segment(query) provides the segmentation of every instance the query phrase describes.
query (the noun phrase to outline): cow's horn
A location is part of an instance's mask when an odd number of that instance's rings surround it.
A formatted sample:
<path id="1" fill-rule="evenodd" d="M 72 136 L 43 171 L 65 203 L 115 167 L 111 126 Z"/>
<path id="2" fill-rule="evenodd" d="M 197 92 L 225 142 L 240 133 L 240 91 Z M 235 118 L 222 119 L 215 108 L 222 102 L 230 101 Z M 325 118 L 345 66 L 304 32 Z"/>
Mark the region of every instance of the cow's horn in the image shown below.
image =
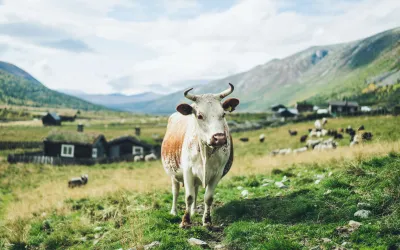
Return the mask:
<path id="1" fill-rule="evenodd" d="M 234 90 L 234 86 L 230 83 L 229 82 L 230 88 L 216 95 L 218 97 L 222 100 L 222 99 L 231 94 Z"/>
<path id="2" fill-rule="evenodd" d="M 189 89 L 184 92 L 184 96 L 188 99 L 194 101 L 196 101 L 196 96 L 188 93 L 194 88 L 191 88 Z"/>

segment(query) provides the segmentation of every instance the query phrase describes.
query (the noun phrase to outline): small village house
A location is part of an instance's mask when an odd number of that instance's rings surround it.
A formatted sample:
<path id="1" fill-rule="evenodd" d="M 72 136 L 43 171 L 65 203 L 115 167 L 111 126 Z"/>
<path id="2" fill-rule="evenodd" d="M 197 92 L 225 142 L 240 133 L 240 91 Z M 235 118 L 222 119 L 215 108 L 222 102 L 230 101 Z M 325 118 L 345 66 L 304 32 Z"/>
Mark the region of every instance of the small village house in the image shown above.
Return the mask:
<path id="1" fill-rule="evenodd" d="M 347 101 L 331 101 L 330 103 L 329 101 L 329 105 L 328 109 L 331 114 L 334 113 L 334 114 L 347 113 L 353 113 L 359 111 L 359 105 L 357 102 Z"/>
<path id="2" fill-rule="evenodd" d="M 150 145 L 144 142 L 137 139 L 136 137 L 126 135 L 128 136 L 122 136 L 109 141 L 108 144 L 109 151 L 108 155 L 110 158 L 114 158 L 124 156 L 131 155 L 135 156 L 138 155 L 143 156 L 149 154 L 153 152 L 153 147 Z"/>
<path id="3" fill-rule="evenodd" d="M 64 113 L 60 113 L 59 116 L 60 117 L 62 122 L 74 122 L 77 117 L 77 113 L 65 112 Z"/>
<path id="4" fill-rule="evenodd" d="M 295 107 L 298 111 L 300 113 L 309 112 L 313 112 L 314 105 L 313 107 L 313 105 L 306 102 L 296 102 Z"/>
<path id="5" fill-rule="evenodd" d="M 288 118 L 296 118 L 299 114 L 298 110 L 297 109 L 293 109 L 281 108 L 276 112 L 277 116 L 281 118 L 282 121 L 284 121 Z"/>
<path id="6" fill-rule="evenodd" d="M 107 156 L 107 142 L 105 138 L 102 134 L 90 133 L 74 132 L 70 132 L 52 131 L 44 140 L 44 155 L 47 156 L 70 158 L 102 158 Z"/>
<path id="7" fill-rule="evenodd" d="M 42 117 L 42 122 L 44 126 L 60 126 L 61 124 L 61 118 L 57 114 L 52 112 L 48 112 L 47 114 Z"/>

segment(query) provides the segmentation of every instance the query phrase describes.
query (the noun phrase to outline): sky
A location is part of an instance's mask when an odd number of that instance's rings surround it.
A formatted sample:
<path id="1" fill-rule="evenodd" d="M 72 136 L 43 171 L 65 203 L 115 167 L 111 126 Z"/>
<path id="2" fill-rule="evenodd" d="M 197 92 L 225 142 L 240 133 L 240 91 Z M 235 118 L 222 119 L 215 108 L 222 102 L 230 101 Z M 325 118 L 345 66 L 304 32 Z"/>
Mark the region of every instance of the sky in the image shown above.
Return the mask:
<path id="1" fill-rule="evenodd" d="M 0 60 L 12 63 L 27 71 L 49 88 L 74 90 L 90 93 L 116 93 L 133 94 L 150 91 L 164 94 L 180 90 L 194 84 L 204 83 L 248 70 L 257 65 L 265 63 L 274 58 L 283 58 L 311 46 L 332 44 L 357 40 L 400 25 L 400 1 L 395 0 L 204 0 L 11 0 L 0 0 Z"/>

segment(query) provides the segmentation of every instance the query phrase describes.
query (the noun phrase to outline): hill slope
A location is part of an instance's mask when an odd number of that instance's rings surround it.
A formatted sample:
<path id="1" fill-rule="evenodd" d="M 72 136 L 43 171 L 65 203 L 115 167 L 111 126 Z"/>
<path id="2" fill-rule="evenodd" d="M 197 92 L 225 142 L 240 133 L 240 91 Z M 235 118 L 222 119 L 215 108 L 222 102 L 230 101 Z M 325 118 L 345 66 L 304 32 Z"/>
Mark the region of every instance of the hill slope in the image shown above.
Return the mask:
<path id="1" fill-rule="evenodd" d="M 400 70 L 400 27 L 360 40 L 348 43 L 333 45 L 312 47 L 283 59 L 275 59 L 244 72 L 211 82 L 205 85 L 195 87 L 194 93 L 201 93 L 218 92 L 226 88 L 229 82 L 233 83 L 236 89 L 233 95 L 241 98 L 241 103 L 239 111 L 266 111 L 271 104 L 280 103 L 289 105 L 302 100 L 309 99 L 326 101 L 330 99 L 338 99 L 359 94 L 367 85 L 368 80 L 377 76 L 390 72 L 395 76 Z M 156 113 L 169 113 L 174 111 L 177 104 L 184 100 L 182 91 L 165 96 L 155 101 L 139 103 L 132 107 L 131 111 L 136 111 Z"/>
<path id="2" fill-rule="evenodd" d="M 58 90 L 63 93 L 74 96 L 92 103 L 102 105 L 110 108 L 122 110 L 129 108 L 129 106 L 133 105 L 138 102 L 144 102 L 153 100 L 162 97 L 163 95 L 151 92 L 146 92 L 138 94 L 132 95 L 126 95 L 117 93 L 111 94 L 88 94 L 83 92 L 67 90 Z"/>
<path id="3" fill-rule="evenodd" d="M 51 90 L 46 87 L 28 73 L 16 66 L 5 62 L 0 62 L 0 103 L 4 104 L 34 106 L 45 106 L 57 108 L 71 108 L 87 110 L 96 110 L 105 109 L 104 107 L 87 102 L 74 97 Z"/>

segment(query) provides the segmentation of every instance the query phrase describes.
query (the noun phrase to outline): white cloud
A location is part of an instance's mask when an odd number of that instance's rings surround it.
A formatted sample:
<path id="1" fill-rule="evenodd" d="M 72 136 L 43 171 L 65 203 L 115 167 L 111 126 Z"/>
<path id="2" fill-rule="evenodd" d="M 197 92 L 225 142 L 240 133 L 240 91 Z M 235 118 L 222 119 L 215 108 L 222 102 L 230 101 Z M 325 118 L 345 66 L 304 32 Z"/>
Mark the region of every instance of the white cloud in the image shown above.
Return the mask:
<path id="1" fill-rule="evenodd" d="M 160 89 L 173 83 L 199 79 L 214 79 L 243 71 L 277 57 L 284 57 L 313 45 L 338 43 L 362 38 L 400 25 L 400 2 L 393 0 L 374 1 L 370 0 L 346 1 L 306 1 L 311 5 L 303 7 L 292 0 L 281 1 L 269 0 L 237 0 L 230 8 L 217 11 L 201 5 L 205 2 L 197 0 L 156 0 L 152 1 L 114 0 L 99 0 L 95 1 L 79 0 L 60 1 L 50 0 L 4 0 L 0 8 L 0 27 L 9 27 L 14 23 L 28 23 L 33 27 L 52 27 L 46 30 L 39 29 L 41 36 L 33 38 L 9 30 L 0 34 L 0 43 L 2 59 L 22 67 L 51 88 L 64 89 L 75 89 L 95 93 L 119 90 L 129 93 Z M 129 11 L 118 19 L 118 11 L 124 8 Z M 44 43 L 36 40 L 36 39 L 59 39 Z M 115 84 L 117 79 L 124 79 L 123 84 Z M 148 16 L 150 20 L 140 20 L 144 16 Z M 114 10 L 112 17 L 108 14 Z"/>

